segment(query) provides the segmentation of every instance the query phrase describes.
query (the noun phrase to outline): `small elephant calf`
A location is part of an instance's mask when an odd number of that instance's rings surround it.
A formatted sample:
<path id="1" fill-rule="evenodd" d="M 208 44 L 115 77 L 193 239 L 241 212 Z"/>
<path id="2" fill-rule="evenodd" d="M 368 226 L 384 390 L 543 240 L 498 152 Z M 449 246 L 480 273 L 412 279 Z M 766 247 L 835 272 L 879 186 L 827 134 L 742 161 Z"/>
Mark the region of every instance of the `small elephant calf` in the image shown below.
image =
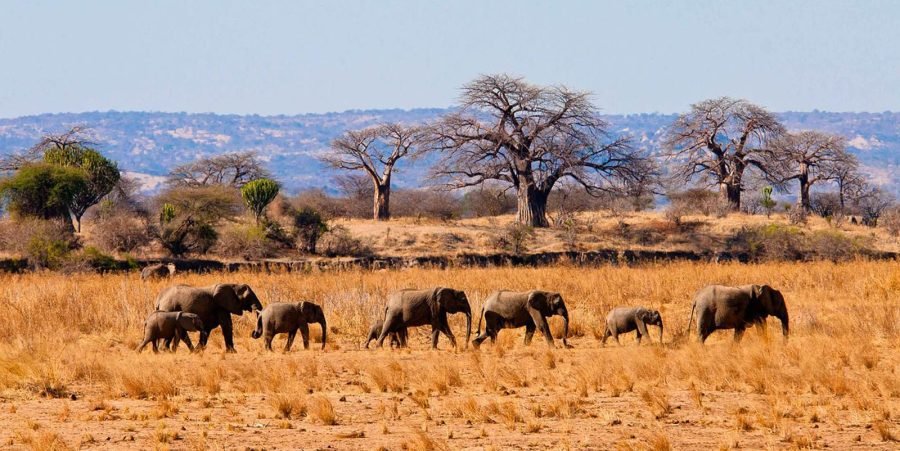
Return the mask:
<path id="1" fill-rule="evenodd" d="M 302 301 L 297 303 L 274 303 L 269 305 L 257 314 L 257 326 L 251 335 L 255 340 L 263 336 L 265 343 L 265 349 L 271 351 L 275 334 L 288 333 L 287 341 L 284 350 L 289 352 L 298 329 L 303 341 L 304 349 L 309 349 L 309 323 L 318 323 L 322 331 L 322 350 L 326 347 L 327 326 L 322 307 L 311 302 Z"/>
<path id="2" fill-rule="evenodd" d="M 201 335 L 205 334 L 202 320 L 196 314 L 178 311 L 179 312 L 169 312 L 155 311 L 149 315 L 145 322 L 144 339 L 137 349 L 138 354 L 142 351 L 147 344 L 152 344 L 153 353 L 158 353 L 158 340 L 165 340 L 167 344 L 174 339 L 171 350 L 176 352 L 179 341 L 184 340 L 189 349 L 193 352 L 193 347 L 190 341 L 186 339 L 188 331 L 200 331 Z"/>
<path id="3" fill-rule="evenodd" d="M 381 333 L 384 323 L 383 319 L 379 319 L 370 327 L 365 344 L 365 348 L 368 349 L 370 342 L 378 339 Z M 397 349 L 406 345 L 406 332 L 405 329 L 399 333 L 395 332 L 389 333 L 391 348 L 397 347 Z"/>
<path id="4" fill-rule="evenodd" d="M 618 335 L 636 330 L 637 336 L 637 343 L 640 344 L 643 335 L 648 335 L 647 325 L 655 325 L 660 327 L 660 343 L 662 343 L 663 333 L 663 323 L 659 311 L 640 307 L 622 307 L 616 308 L 609 312 L 606 319 L 606 329 L 601 343 L 605 345 L 607 339 L 611 336 L 619 343 Z"/>

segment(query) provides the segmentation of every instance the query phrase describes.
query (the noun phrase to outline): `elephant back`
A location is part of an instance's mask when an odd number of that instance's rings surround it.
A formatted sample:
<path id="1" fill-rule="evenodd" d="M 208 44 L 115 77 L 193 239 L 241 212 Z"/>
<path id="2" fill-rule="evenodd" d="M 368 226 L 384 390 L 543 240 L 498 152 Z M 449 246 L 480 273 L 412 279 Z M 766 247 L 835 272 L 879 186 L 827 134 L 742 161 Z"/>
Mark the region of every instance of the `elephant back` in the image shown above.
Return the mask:
<path id="1" fill-rule="evenodd" d="M 203 317 L 210 314 L 215 308 L 212 295 L 208 289 L 188 286 L 184 285 L 176 285 L 164 289 L 157 298 L 156 310 L 171 312 L 180 311 L 193 313 Z"/>

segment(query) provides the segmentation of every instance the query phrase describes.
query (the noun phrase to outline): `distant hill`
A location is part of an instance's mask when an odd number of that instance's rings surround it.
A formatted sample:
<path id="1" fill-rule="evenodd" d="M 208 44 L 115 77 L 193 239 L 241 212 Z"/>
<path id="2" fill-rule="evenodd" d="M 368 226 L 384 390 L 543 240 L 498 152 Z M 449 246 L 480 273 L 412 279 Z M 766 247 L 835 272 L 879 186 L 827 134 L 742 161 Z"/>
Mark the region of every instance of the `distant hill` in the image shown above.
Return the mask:
<path id="1" fill-rule="evenodd" d="M 8 154 L 28 148 L 36 142 L 42 134 L 61 131 L 73 125 L 81 124 L 92 128 L 103 152 L 117 161 L 123 170 L 137 174 L 148 188 L 152 188 L 171 167 L 208 155 L 241 150 L 255 150 L 267 160 L 272 171 L 291 191 L 315 186 L 329 189 L 332 171 L 323 167 L 313 156 L 327 148 L 331 140 L 346 130 L 363 127 L 383 121 L 420 122 L 434 119 L 449 111 L 445 109 L 393 110 L 355 110 L 336 113 L 282 116 L 234 115 L 140 112 L 102 112 L 47 114 L 0 120 L 0 154 Z M 858 155 L 866 173 L 876 182 L 900 194 L 900 113 L 838 113 L 814 111 L 780 113 L 781 120 L 791 129 L 819 129 L 844 135 L 850 140 L 851 150 Z M 606 115 L 616 132 L 632 134 L 640 145 L 658 151 L 658 142 L 664 128 L 674 120 L 674 115 L 654 114 Z M 394 179 L 399 186 L 418 186 L 428 164 L 424 161 L 402 170 Z"/>

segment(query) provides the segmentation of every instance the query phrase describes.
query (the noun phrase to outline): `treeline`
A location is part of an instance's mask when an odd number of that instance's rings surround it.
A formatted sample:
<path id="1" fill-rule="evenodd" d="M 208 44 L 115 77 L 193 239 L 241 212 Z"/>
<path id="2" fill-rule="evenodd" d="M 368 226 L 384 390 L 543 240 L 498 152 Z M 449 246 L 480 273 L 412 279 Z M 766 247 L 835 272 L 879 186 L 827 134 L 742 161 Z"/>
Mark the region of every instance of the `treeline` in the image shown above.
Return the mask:
<path id="1" fill-rule="evenodd" d="M 794 223 L 804 223 L 809 214 L 818 214 L 837 225 L 848 219 L 874 227 L 882 223 L 895 234 L 900 215 L 891 195 L 864 180 L 854 156 L 847 151 L 845 138 L 813 130 L 788 130 L 766 109 L 743 100 L 722 98 L 699 101 L 666 129 L 661 149 L 646 149 L 628 135 L 615 133 L 601 118 L 588 93 L 561 86 L 538 86 L 508 75 L 485 75 L 463 86 L 459 109 L 429 124 L 386 124 L 344 132 L 320 157 L 325 164 L 347 172 L 335 178 L 336 196 L 317 189 L 286 196 L 258 156 L 248 151 L 208 157 L 171 169 L 164 191 L 148 199 L 139 193 L 135 181 L 122 176 L 115 163 L 102 155 L 87 129 L 75 128 L 60 135 L 49 135 L 25 152 L 4 159 L 2 168 L 8 174 L 0 183 L 0 195 L 11 220 L 3 222 L 0 243 L 8 252 L 29 256 L 35 267 L 56 267 L 73 262 L 102 267 L 108 253 L 127 254 L 149 248 L 176 257 L 211 253 L 255 259 L 283 255 L 289 251 L 329 255 L 358 255 L 368 253 L 366 245 L 329 220 L 338 217 L 369 217 L 379 220 L 400 216 L 446 220 L 514 213 L 520 228 L 552 227 L 573 230 L 575 213 L 588 210 L 639 211 L 654 207 L 656 197 L 668 197 L 667 217 L 677 226 L 684 214 L 724 215 L 739 211 L 751 214 L 785 212 Z M 392 190 L 393 179 L 403 176 L 403 163 L 430 153 L 436 156 L 424 189 Z M 773 196 L 780 192 L 797 194 L 797 204 L 779 205 Z M 83 217 L 93 221 L 89 236 L 80 235 Z"/>

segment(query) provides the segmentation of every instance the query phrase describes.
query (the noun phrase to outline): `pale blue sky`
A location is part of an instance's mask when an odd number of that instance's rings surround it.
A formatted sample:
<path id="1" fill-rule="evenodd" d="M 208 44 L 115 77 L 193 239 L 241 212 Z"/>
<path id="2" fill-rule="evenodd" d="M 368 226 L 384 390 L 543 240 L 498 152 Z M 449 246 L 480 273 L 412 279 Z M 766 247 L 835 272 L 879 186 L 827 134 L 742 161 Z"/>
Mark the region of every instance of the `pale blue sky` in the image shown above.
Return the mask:
<path id="1" fill-rule="evenodd" d="M 373 108 L 445 107 L 455 102 L 459 86 L 481 73 L 505 72 L 522 75 L 536 83 L 561 83 L 596 93 L 595 102 L 608 113 L 681 112 L 692 102 L 719 95 L 744 97 L 775 110 L 883 111 L 900 109 L 900 1 L 631 1 L 627 2 L 575 1 L 317 1 L 0 1 L 0 118 L 48 112 L 75 112 L 111 109 L 232 113 L 287 114 Z"/>

